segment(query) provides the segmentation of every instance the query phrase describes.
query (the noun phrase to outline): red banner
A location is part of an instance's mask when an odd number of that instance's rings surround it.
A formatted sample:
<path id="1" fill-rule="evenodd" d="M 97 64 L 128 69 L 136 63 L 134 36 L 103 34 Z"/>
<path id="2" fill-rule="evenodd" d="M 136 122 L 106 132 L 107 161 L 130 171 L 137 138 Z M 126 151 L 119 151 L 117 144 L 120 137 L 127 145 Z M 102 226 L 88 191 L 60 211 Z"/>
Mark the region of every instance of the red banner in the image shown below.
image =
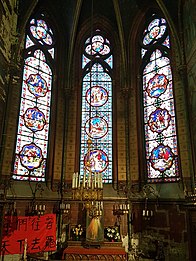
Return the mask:
<path id="1" fill-rule="evenodd" d="M 3 233 L 3 238 L 2 242 L 1 253 L 6 255 L 9 254 L 21 254 L 42 252 L 55 251 L 56 249 L 56 214 L 48 214 L 39 217 L 37 216 L 30 216 L 26 217 L 22 216 L 6 216 L 4 220 Z"/>

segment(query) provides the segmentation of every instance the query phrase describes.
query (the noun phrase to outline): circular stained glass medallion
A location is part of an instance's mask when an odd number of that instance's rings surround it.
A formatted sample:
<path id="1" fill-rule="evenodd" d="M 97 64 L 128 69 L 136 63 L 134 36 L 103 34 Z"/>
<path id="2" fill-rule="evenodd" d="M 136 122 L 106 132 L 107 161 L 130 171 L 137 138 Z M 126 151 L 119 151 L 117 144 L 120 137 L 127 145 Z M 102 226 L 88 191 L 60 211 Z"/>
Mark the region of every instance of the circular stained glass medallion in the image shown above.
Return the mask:
<path id="1" fill-rule="evenodd" d="M 164 74 L 156 74 L 154 77 L 149 80 L 148 85 L 146 90 L 148 94 L 151 98 L 157 98 L 166 91 L 168 83 L 168 80 Z"/>
<path id="2" fill-rule="evenodd" d="M 88 89 L 86 93 L 86 99 L 88 103 L 92 106 L 93 106 L 97 107 L 102 106 L 107 102 L 108 98 L 108 93 L 105 88 L 98 86 L 93 86 L 93 87 Z"/>
<path id="3" fill-rule="evenodd" d="M 46 123 L 45 116 L 38 108 L 34 107 L 35 108 L 28 108 L 24 114 L 24 116 L 23 114 L 25 126 L 29 129 L 34 132 L 39 131 L 41 131 L 44 127 Z"/>
<path id="4" fill-rule="evenodd" d="M 99 41 L 99 42 L 104 43 L 104 38 L 100 35 L 96 35 L 92 37 L 92 43 Z"/>
<path id="5" fill-rule="evenodd" d="M 85 130 L 88 136 L 89 136 L 96 139 L 101 138 L 105 136 L 108 130 L 108 126 L 107 121 L 100 117 L 92 117 L 87 121 L 85 126 Z"/>
<path id="6" fill-rule="evenodd" d="M 92 150 L 85 155 L 84 160 L 84 165 L 88 171 L 99 173 L 103 172 L 107 167 L 108 165 L 108 157 L 106 153 L 104 151 L 100 150 Z"/>
<path id="7" fill-rule="evenodd" d="M 168 128 L 171 117 L 168 111 L 165 109 L 158 108 L 153 112 L 150 114 L 148 124 L 151 130 L 151 131 L 155 132 L 160 133 L 164 130 Z"/>
<path id="8" fill-rule="evenodd" d="M 33 74 L 29 75 L 29 76 L 26 82 L 26 83 L 30 92 L 31 93 L 37 98 L 46 96 L 46 94 L 48 90 L 46 81 L 38 74 Z"/>
<path id="9" fill-rule="evenodd" d="M 96 35 L 92 37 L 92 41 L 91 45 L 90 42 L 85 49 L 85 51 L 88 53 L 86 54 L 92 55 L 101 53 L 105 47 L 104 42 L 104 38 L 100 35 Z"/>
<path id="10" fill-rule="evenodd" d="M 143 40 L 143 44 L 146 45 L 151 44 L 153 40 L 155 42 L 159 39 L 165 34 L 166 30 L 166 21 L 163 19 L 154 19 L 149 25 L 147 31 L 146 29 L 145 34 Z"/>
<path id="11" fill-rule="evenodd" d="M 22 165 L 28 169 L 29 170 L 33 170 L 39 167 L 42 161 L 43 161 L 43 157 L 41 148 L 37 146 L 33 143 L 27 145 L 26 146 L 25 144 L 19 154 L 20 160 Z"/>
<path id="12" fill-rule="evenodd" d="M 92 49 L 96 52 L 98 53 L 102 51 L 104 47 L 104 46 L 101 42 L 97 41 L 93 43 L 92 44 Z"/>
<path id="13" fill-rule="evenodd" d="M 46 38 L 47 33 L 45 29 L 46 28 L 44 28 L 41 26 L 37 26 L 36 28 L 36 32 L 38 39 L 41 38 L 43 39 Z"/>
<path id="14" fill-rule="evenodd" d="M 107 55 L 110 51 L 110 50 L 109 46 L 105 45 L 104 46 L 104 47 L 102 51 L 100 51 L 100 54 L 103 55 Z"/>
<path id="15" fill-rule="evenodd" d="M 149 37 L 152 39 L 156 38 L 159 34 L 160 32 L 160 27 L 158 26 L 156 26 L 152 28 L 149 33 Z"/>
<path id="16" fill-rule="evenodd" d="M 49 29 L 45 21 L 41 20 L 36 20 L 38 21 L 32 20 L 31 22 L 32 26 L 31 24 L 30 29 L 31 32 L 33 37 L 39 40 L 43 40 L 46 44 L 51 45 L 52 43 L 52 38 L 50 34 L 49 33 Z"/>
<path id="17" fill-rule="evenodd" d="M 101 44 L 103 43 L 97 41 L 97 42 L 92 43 L 92 45 L 89 44 L 85 49 L 86 53 L 89 55 L 98 55 L 102 54 L 100 55 L 105 55 L 109 54 L 110 50 L 109 46 L 105 44 Z"/>
<path id="18" fill-rule="evenodd" d="M 170 147 L 169 146 L 159 145 L 159 146 L 153 149 L 151 153 L 150 160 L 152 166 L 155 170 L 159 170 L 160 172 L 164 172 L 165 170 L 170 168 L 172 165 L 174 156 L 172 152 Z"/>

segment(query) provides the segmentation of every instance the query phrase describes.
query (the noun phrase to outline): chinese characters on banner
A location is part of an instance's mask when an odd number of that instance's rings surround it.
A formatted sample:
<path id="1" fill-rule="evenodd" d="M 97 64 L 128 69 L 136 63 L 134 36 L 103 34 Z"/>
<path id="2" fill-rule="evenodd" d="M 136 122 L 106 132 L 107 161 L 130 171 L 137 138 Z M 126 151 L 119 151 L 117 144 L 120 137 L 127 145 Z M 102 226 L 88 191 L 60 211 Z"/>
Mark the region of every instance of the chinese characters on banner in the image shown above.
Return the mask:
<path id="1" fill-rule="evenodd" d="M 56 249 L 56 214 L 48 214 L 43 216 L 37 217 L 39 216 L 30 216 L 26 217 L 22 216 L 13 216 L 15 217 L 6 216 L 4 220 L 3 235 L 1 250 L 4 255 L 11 254 L 24 254 L 24 251 L 28 253 L 55 251 Z"/>

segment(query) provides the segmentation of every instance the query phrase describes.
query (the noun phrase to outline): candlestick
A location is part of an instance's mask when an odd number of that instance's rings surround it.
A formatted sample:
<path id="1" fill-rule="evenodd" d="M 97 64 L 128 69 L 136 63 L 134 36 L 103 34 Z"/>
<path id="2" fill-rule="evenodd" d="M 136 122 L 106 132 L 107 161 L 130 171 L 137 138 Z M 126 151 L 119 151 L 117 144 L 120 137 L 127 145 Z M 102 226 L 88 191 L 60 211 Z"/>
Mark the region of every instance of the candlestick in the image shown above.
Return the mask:
<path id="1" fill-rule="evenodd" d="M 27 238 L 25 238 L 24 244 L 24 248 L 23 259 L 26 260 L 27 260 Z"/>
<path id="2" fill-rule="evenodd" d="M 79 187 L 78 186 L 78 172 L 76 172 L 75 175 L 75 188 Z"/>
<path id="3" fill-rule="evenodd" d="M 72 178 L 72 188 L 75 188 L 75 173 L 74 171 Z"/>
<path id="4" fill-rule="evenodd" d="M 83 178 L 83 186 L 85 189 L 86 181 L 86 173 L 84 173 Z"/>

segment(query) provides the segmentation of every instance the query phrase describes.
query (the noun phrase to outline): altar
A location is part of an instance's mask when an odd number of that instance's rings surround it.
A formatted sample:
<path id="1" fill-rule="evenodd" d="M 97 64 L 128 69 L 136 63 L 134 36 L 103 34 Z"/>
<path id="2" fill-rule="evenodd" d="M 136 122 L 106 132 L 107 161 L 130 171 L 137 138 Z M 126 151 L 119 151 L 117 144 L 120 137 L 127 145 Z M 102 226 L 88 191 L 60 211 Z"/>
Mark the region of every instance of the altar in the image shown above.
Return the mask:
<path id="1" fill-rule="evenodd" d="M 70 261 L 71 260 L 91 260 L 89 261 L 97 260 L 103 260 L 108 261 L 112 260 L 119 261 L 123 261 L 127 260 L 127 254 L 122 246 L 122 243 L 108 243 L 104 243 L 99 247 L 91 247 L 87 248 L 81 245 L 81 243 L 71 242 L 69 242 L 68 246 L 64 251 L 62 256 L 62 260 Z"/>

